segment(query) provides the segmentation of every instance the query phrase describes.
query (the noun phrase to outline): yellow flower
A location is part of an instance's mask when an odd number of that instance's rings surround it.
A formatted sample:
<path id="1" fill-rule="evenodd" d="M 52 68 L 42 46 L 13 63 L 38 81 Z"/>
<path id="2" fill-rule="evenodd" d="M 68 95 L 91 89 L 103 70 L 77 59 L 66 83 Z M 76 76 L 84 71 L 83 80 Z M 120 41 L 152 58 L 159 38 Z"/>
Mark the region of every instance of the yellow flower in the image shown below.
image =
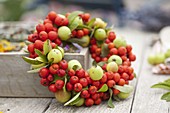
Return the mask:
<path id="1" fill-rule="evenodd" d="M 15 46 L 11 45 L 11 43 L 9 41 L 5 40 L 0 40 L 0 52 L 12 51 L 12 50 L 16 48 Z"/>
<path id="2" fill-rule="evenodd" d="M 4 52 L 4 49 L 2 44 L 0 42 L 0 52 Z"/>

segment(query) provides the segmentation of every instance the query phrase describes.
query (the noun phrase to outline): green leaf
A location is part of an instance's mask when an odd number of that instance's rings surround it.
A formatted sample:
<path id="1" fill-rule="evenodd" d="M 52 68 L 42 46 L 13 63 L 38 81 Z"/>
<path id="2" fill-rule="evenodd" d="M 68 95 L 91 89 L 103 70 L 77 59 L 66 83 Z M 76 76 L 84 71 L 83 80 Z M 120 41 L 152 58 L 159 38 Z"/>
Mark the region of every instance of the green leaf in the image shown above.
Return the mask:
<path id="1" fill-rule="evenodd" d="M 50 83 L 55 83 L 57 79 L 58 80 L 63 80 L 65 78 L 63 77 L 59 77 L 56 73 L 54 76 L 54 80 Z"/>
<path id="2" fill-rule="evenodd" d="M 109 53 L 109 51 L 108 44 L 104 44 L 106 43 L 103 44 L 101 50 L 102 48 L 101 53 L 102 58 L 103 57 L 106 57 Z"/>
<path id="3" fill-rule="evenodd" d="M 97 46 L 100 47 L 103 45 L 104 41 L 97 41 Z"/>
<path id="4" fill-rule="evenodd" d="M 137 78 L 137 77 L 136 73 L 133 73 L 135 78 Z"/>
<path id="5" fill-rule="evenodd" d="M 47 65 L 36 69 L 35 69 L 27 71 L 27 73 L 37 73 L 43 68 L 49 66 Z"/>
<path id="6" fill-rule="evenodd" d="M 84 13 L 81 11 L 76 11 L 72 12 L 68 17 L 69 23 L 70 25 L 78 15 Z"/>
<path id="7" fill-rule="evenodd" d="M 88 27 L 92 27 L 94 23 L 96 20 L 96 18 L 91 19 L 88 23 L 87 22 Z"/>
<path id="8" fill-rule="evenodd" d="M 160 88 L 170 90 L 170 84 L 166 82 L 163 82 L 156 84 L 150 87 L 153 88 Z"/>
<path id="9" fill-rule="evenodd" d="M 105 64 L 107 64 L 107 62 L 103 61 L 100 62 L 96 64 L 99 65 L 101 67 Z"/>
<path id="10" fill-rule="evenodd" d="M 27 40 L 25 42 L 26 45 L 32 44 L 33 43 Z"/>
<path id="11" fill-rule="evenodd" d="M 133 91 L 133 87 L 129 85 L 119 86 L 120 85 L 116 85 L 113 87 L 121 92 L 127 93 L 131 93 Z"/>
<path id="12" fill-rule="evenodd" d="M 70 103 L 74 101 L 80 96 L 81 92 L 78 93 L 70 100 L 63 105 L 66 106 L 70 104 Z"/>
<path id="13" fill-rule="evenodd" d="M 39 65 L 37 64 L 41 64 L 44 63 L 36 59 L 31 58 L 24 56 L 22 56 L 23 60 L 30 64 Z"/>
<path id="14" fill-rule="evenodd" d="M 83 38 L 80 39 L 76 38 L 71 38 L 67 41 L 74 43 L 81 44 L 88 43 L 86 41 L 88 40 L 82 40 Z"/>
<path id="15" fill-rule="evenodd" d="M 92 62 L 92 66 L 98 67 L 96 66 L 98 65 L 96 61 L 95 60 Z"/>
<path id="16" fill-rule="evenodd" d="M 44 55 L 48 55 L 46 54 L 50 52 L 51 49 L 52 51 L 51 43 L 50 45 L 50 40 L 48 38 L 44 43 L 43 47 Z"/>
<path id="17" fill-rule="evenodd" d="M 25 53 L 29 53 L 28 50 L 24 50 Z"/>
<path id="18" fill-rule="evenodd" d="M 107 32 L 113 30 L 114 26 L 113 24 L 111 27 L 105 29 L 106 31 Z"/>
<path id="19" fill-rule="evenodd" d="M 63 87 L 63 91 L 66 92 L 66 88 L 67 78 L 65 75 L 64 79 L 65 83 Z"/>
<path id="20" fill-rule="evenodd" d="M 85 25 L 78 25 L 77 29 L 81 29 L 86 28 L 90 30 L 91 30 L 91 28 Z"/>
<path id="21" fill-rule="evenodd" d="M 83 90 L 88 90 L 88 86 L 82 89 Z"/>
<path id="22" fill-rule="evenodd" d="M 170 79 L 168 79 L 163 82 L 165 82 L 170 84 Z"/>
<path id="23" fill-rule="evenodd" d="M 59 49 L 58 44 L 57 46 L 56 44 L 55 49 Z"/>
<path id="24" fill-rule="evenodd" d="M 97 65 L 97 62 L 94 60 L 93 59 L 92 65 Z"/>
<path id="25" fill-rule="evenodd" d="M 90 37 L 92 37 L 95 31 L 95 30 L 99 28 L 98 26 L 95 26 L 91 33 Z"/>
<path id="26" fill-rule="evenodd" d="M 114 95 L 113 97 L 116 101 L 120 102 L 121 101 L 118 97 Z"/>
<path id="27" fill-rule="evenodd" d="M 112 95 L 113 93 L 111 89 L 109 88 L 110 97 L 108 101 L 108 106 L 112 108 L 114 108 L 113 102 L 112 99 Z"/>
<path id="28" fill-rule="evenodd" d="M 73 90 L 73 91 L 71 92 L 73 97 L 74 96 L 78 93 Z"/>
<path id="29" fill-rule="evenodd" d="M 72 31 L 78 27 L 79 25 L 80 24 L 75 21 L 73 21 L 69 26 L 70 30 Z"/>
<path id="30" fill-rule="evenodd" d="M 161 98 L 162 100 L 166 100 L 168 103 L 170 100 L 170 92 L 168 92 L 164 94 L 163 95 Z"/>
<path id="31" fill-rule="evenodd" d="M 70 105 L 72 106 L 77 104 L 81 98 L 79 96 L 78 98 L 69 104 Z"/>
<path id="32" fill-rule="evenodd" d="M 52 58 L 48 61 L 50 66 L 51 64 L 52 66 L 52 64 L 54 60 L 54 58 Z"/>
<path id="33" fill-rule="evenodd" d="M 108 90 L 108 86 L 105 84 L 96 92 L 106 92 Z"/>
<path id="34" fill-rule="evenodd" d="M 42 52 L 40 50 L 36 49 L 34 50 L 37 55 L 42 58 L 43 62 L 47 63 L 46 62 L 48 61 L 46 55 L 42 54 Z"/>

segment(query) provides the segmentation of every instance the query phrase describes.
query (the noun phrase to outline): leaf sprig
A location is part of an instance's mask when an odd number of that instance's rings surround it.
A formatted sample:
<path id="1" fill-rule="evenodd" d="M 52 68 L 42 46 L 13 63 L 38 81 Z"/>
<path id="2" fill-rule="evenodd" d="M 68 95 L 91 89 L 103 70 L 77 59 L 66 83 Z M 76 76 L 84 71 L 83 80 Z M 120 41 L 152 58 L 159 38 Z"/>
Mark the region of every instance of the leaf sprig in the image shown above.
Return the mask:
<path id="1" fill-rule="evenodd" d="M 36 49 L 35 48 L 35 53 L 40 57 L 38 58 L 42 58 L 40 59 L 42 60 L 38 59 L 35 58 L 35 59 L 24 56 L 22 56 L 23 60 L 30 64 L 35 65 L 41 65 L 39 68 L 33 69 L 29 71 L 26 72 L 31 73 L 35 73 L 40 72 L 38 71 L 44 67 L 46 67 L 50 65 L 53 61 L 53 59 L 52 59 L 48 61 L 47 56 L 47 55 L 52 48 L 50 44 L 50 40 L 46 40 L 43 46 L 43 50 L 44 52 L 43 54 L 40 50 Z"/>
<path id="2" fill-rule="evenodd" d="M 161 97 L 162 100 L 167 100 L 165 101 L 170 102 L 170 83 L 170 79 L 168 79 L 163 82 L 158 83 L 151 86 L 151 88 L 159 88 L 167 90 L 169 90 L 168 92 L 163 94 Z"/>

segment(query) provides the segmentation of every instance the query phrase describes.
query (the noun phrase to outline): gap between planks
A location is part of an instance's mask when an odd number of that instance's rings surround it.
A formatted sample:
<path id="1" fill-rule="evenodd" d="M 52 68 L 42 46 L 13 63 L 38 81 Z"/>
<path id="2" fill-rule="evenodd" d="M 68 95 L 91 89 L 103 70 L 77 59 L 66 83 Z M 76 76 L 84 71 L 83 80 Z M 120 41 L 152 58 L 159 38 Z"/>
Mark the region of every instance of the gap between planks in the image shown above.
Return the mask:
<path id="1" fill-rule="evenodd" d="M 147 61 L 147 57 L 151 51 L 151 49 L 152 48 L 148 47 L 145 49 L 147 50 L 144 59 L 144 63 L 141 70 L 140 77 L 138 78 L 138 82 L 137 84 L 132 106 L 131 111 L 130 113 L 169 113 L 169 109 L 170 109 L 169 103 L 160 99 L 161 95 L 166 92 L 167 92 L 166 90 L 158 89 L 154 89 L 150 88 L 152 85 L 165 80 L 169 78 L 169 76 L 167 75 L 158 75 L 152 74 L 151 70 L 151 66 L 149 65 Z"/>
<path id="2" fill-rule="evenodd" d="M 42 113 L 45 113 L 48 108 L 49 108 L 51 103 L 52 103 L 53 98 L 52 97 L 49 103 L 48 103 L 46 107 Z"/>
<path id="3" fill-rule="evenodd" d="M 138 74 L 135 86 L 134 90 L 133 99 L 132 97 L 132 102 L 130 110 L 130 113 L 131 113 L 133 108 L 134 102 L 135 97 L 138 84 L 138 83 L 140 76 L 140 75 L 142 71 L 142 67 L 144 66 L 144 62 L 142 62 L 142 59 L 140 60 L 140 64 L 141 63 Z M 143 58 L 145 57 L 145 54 L 143 54 L 147 51 L 146 50 L 148 44 L 144 43 L 148 41 L 145 39 L 144 41 L 145 42 L 143 43 L 147 45 L 143 45 L 142 53 L 140 57 L 140 58 Z"/>

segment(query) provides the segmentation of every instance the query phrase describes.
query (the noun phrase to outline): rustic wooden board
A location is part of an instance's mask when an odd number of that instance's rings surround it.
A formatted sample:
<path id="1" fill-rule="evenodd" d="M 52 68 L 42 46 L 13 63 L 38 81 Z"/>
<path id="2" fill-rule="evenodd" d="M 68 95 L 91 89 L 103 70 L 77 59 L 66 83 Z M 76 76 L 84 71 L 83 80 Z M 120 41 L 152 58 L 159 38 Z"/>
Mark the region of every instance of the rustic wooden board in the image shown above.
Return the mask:
<path id="1" fill-rule="evenodd" d="M 115 106 L 115 108 L 109 108 L 107 105 L 107 101 L 103 102 L 102 103 L 102 104 L 90 107 L 76 107 L 68 106 L 64 107 L 63 104 L 60 103 L 55 100 L 57 99 L 53 99 L 53 100 L 49 107 L 46 111 L 45 113 L 69 113 L 67 112 L 72 113 L 128 113 L 130 112 L 131 102 L 133 95 L 132 95 L 126 100 L 124 100 L 120 102 L 116 102 L 116 101 L 113 102 Z"/>
<path id="2" fill-rule="evenodd" d="M 81 108 L 75 107 L 64 107 L 63 104 L 58 103 L 54 98 L 53 100 L 49 107 L 45 113 L 52 113 L 50 112 L 59 113 L 68 113 L 66 112 L 75 113 L 83 113 L 85 112 L 90 113 L 88 112 L 95 113 L 105 113 L 103 112 L 112 113 L 110 112 L 119 113 L 130 113 L 131 107 L 133 101 L 133 97 L 134 91 L 131 96 L 127 99 L 123 101 L 119 102 L 114 101 L 115 109 L 109 108 L 108 109 L 107 102 L 103 102 L 101 105 L 97 106 L 93 106 L 89 108 L 90 107 L 79 107 Z M 141 32 L 133 31 L 133 33 L 126 29 L 124 30 L 119 31 L 121 30 L 116 31 L 120 34 L 123 34 L 125 36 L 128 43 L 132 44 L 134 53 L 137 55 L 137 62 L 136 60 L 133 64 L 134 69 L 138 76 L 140 69 L 140 67 L 143 61 L 142 58 L 142 54 L 144 53 L 143 49 L 145 45 L 145 38 L 147 34 L 142 34 Z M 136 81 L 135 79 L 131 84 L 135 87 Z M 136 37 L 137 36 L 139 37 Z"/>
<path id="3" fill-rule="evenodd" d="M 16 52 L 14 53 L 0 53 L 0 93 L 0 97 L 54 97 L 54 95 L 50 92 L 49 92 L 47 88 L 42 86 L 39 81 L 40 81 L 38 74 L 28 74 L 27 71 L 29 70 L 30 66 L 30 65 L 23 61 L 22 56 L 27 55 L 25 54 Z M 89 55 L 88 52 L 89 52 L 88 48 L 84 48 L 80 53 L 66 53 L 65 58 L 65 59 L 69 61 L 70 60 L 75 59 L 79 60 L 83 67 L 86 69 L 88 68 Z"/>
<path id="4" fill-rule="evenodd" d="M 110 112 L 117 113 L 152 113 L 150 112 L 157 113 L 165 113 L 170 111 L 170 107 L 169 109 L 168 104 L 163 101 L 160 101 L 159 98 L 161 96 L 162 92 L 166 92 L 165 91 L 156 89 L 150 89 L 151 85 L 167 78 L 169 77 L 167 76 L 156 76 L 151 74 L 150 69 L 146 62 L 146 58 L 143 58 L 143 54 L 144 55 L 149 53 L 144 51 L 147 49 L 143 47 L 145 46 L 149 46 L 145 43 L 144 39 L 150 37 L 146 35 L 148 34 L 142 34 L 139 32 L 133 31 L 133 35 L 131 30 L 118 30 L 118 32 L 124 34 L 127 38 L 128 42 L 134 46 L 133 50 L 134 52 L 137 56 L 137 60 L 133 65 L 137 74 L 138 78 L 137 79 L 133 81 L 132 85 L 135 86 L 137 83 L 137 88 L 135 91 L 135 98 L 133 93 L 129 98 L 125 100 L 120 102 L 116 102 L 114 101 L 115 108 L 113 109 L 107 107 L 107 102 L 103 102 L 102 104 L 98 106 L 86 107 L 64 107 L 63 104 L 58 103 L 54 98 L 51 103 L 45 105 L 43 104 L 43 100 L 38 100 L 38 98 L 29 98 L 28 99 L 30 99 L 37 102 L 34 102 L 29 104 L 32 107 L 24 107 L 27 106 L 30 101 L 27 101 L 28 98 L 17 98 L 16 99 L 12 98 L 12 101 L 18 101 L 20 102 L 23 104 L 19 107 L 17 104 L 18 107 L 16 111 L 19 110 L 23 110 L 20 112 L 31 112 L 35 111 L 41 113 L 69 113 L 67 112 L 74 113 L 85 113 L 83 112 L 90 113 L 88 112 L 96 113 L 94 112 L 101 113 L 105 112 L 112 113 Z M 2 108 L 2 110 L 6 110 L 7 108 L 1 104 L 2 103 L 1 101 L 4 101 L 4 105 L 10 103 L 6 101 L 5 102 L 6 98 L 0 98 L 0 112 Z M 40 111 L 35 110 L 38 108 L 46 108 L 43 110 L 38 110 Z M 37 104 L 37 108 L 33 106 Z M 143 66 L 142 71 L 141 68 L 142 64 Z M 27 102 L 25 102 L 21 102 L 26 100 Z M 42 104 L 38 104 L 41 103 L 42 101 Z"/>
<path id="5" fill-rule="evenodd" d="M 7 53 L 0 53 L 0 97 L 54 97 L 54 95 L 50 92 L 49 92 L 47 88 L 42 86 L 39 81 L 40 81 L 38 74 L 28 74 L 27 71 L 29 70 L 30 66 L 30 65 L 23 61 L 21 57 L 22 56 L 28 55 L 28 54 L 21 52 L 9 52 Z M 89 59 L 89 57 L 88 52 L 89 52 L 88 48 L 84 48 L 80 53 L 66 53 L 65 55 L 65 59 L 68 60 L 76 59 L 79 60 L 83 67 L 86 69 L 88 68 L 87 62 Z M 11 29 L 7 32 L 5 33 L 11 32 L 12 28 L 18 28 L 16 27 L 23 28 L 27 28 L 35 25 L 37 23 L 33 22 L 28 24 L 26 24 L 23 22 L 0 22 L 0 29 L 1 29 L 5 26 L 11 27 Z"/>
<path id="6" fill-rule="evenodd" d="M 161 95 L 167 91 L 160 89 L 152 89 L 150 88 L 152 85 L 165 80 L 169 78 L 170 76 L 168 75 L 156 75 L 152 74 L 151 70 L 151 66 L 147 63 L 147 56 L 148 56 L 150 52 L 150 48 L 146 48 L 147 52 L 146 50 L 145 57 L 143 59 L 144 63 L 142 67 L 140 75 L 138 79 L 137 88 L 135 93 L 133 106 L 132 111 L 132 113 L 169 113 L 170 109 L 170 104 L 165 101 L 161 100 L 160 99 Z"/>
<path id="7" fill-rule="evenodd" d="M 50 103 L 51 101 L 51 99 L 49 98 L 0 98 L 0 112 L 5 113 L 43 113 L 46 109 Z"/>
<path id="8" fill-rule="evenodd" d="M 39 74 L 28 74 L 27 72 L 29 69 L 30 65 L 24 62 L 21 58 L 22 55 L 13 55 L 13 57 L 10 55 L 3 55 L 5 56 L 0 56 L 0 70 L 1 68 L 0 75 L 0 86 L 1 84 L 0 91 L 0 96 L 7 97 L 43 97 L 53 96 L 53 94 L 47 91 L 47 88 L 40 85 L 40 79 L 38 75 Z"/>

